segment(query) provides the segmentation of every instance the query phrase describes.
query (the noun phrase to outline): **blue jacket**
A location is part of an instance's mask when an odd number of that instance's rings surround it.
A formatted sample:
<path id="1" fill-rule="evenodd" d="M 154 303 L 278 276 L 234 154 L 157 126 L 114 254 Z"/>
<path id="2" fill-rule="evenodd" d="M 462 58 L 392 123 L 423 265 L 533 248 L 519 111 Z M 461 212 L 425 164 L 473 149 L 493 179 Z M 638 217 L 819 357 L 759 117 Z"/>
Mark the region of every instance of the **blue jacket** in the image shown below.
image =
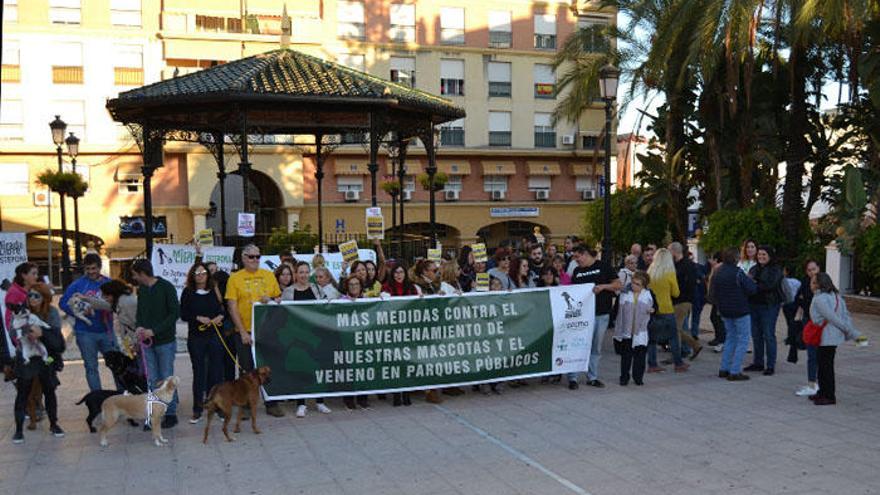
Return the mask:
<path id="1" fill-rule="evenodd" d="M 101 297 L 100 286 L 111 279 L 102 276 L 96 282 L 83 275 L 71 284 L 67 289 L 60 300 L 59 305 L 62 310 L 68 315 L 73 316 L 73 312 L 68 303 L 71 296 L 76 293 L 93 297 Z M 92 325 L 88 325 L 79 319 L 75 319 L 74 329 L 76 333 L 93 333 L 112 332 L 112 313 L 108 311 L 102 311 L 96 310 L 94 316 L 89 318 L 92 322 Z"/>
<path id="2" fill-rule="evenodd" d="M 715 274 L 712 279 L 711 289 L 713 301 L 718 305 L 718 311 L 722 317 L 736 318 L 750 314 L 749 296 L 756 293 L 757 285 L 737 266 L 724 263 Z"/>

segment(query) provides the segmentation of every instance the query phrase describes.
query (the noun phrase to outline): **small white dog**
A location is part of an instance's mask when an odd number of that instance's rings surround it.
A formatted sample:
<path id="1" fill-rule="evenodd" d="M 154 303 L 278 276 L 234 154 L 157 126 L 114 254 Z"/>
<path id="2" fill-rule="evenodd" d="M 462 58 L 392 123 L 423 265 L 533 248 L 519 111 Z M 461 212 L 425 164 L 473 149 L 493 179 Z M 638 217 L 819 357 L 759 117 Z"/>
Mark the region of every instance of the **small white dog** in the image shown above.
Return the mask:
<path id="1" fill-rule="evenodd" d="M 68 306 L 72 309 L 74 317 L 82 321 L 91 327 L 92 321 L 87 317 L 94 314 L 94 310 L 91 304 L 90 304 L 79 294 L 73 294 L 68 301 Z"/>
<path id="2" fill-rule="evenodd" d="M 50 325 L 29 311 L 26 306 L 23 305 L 14 312 L 12 320 L 12 327 L 19 342 L 25 362 L 29 361 L 33 357 L 41 357 L 45 362 L 48 358 L 48 352 L 43 343 L 38 340 L 32 341 L 28 336 L 32 327 L 37 327 L 43 329 L 51 329 Z"/>

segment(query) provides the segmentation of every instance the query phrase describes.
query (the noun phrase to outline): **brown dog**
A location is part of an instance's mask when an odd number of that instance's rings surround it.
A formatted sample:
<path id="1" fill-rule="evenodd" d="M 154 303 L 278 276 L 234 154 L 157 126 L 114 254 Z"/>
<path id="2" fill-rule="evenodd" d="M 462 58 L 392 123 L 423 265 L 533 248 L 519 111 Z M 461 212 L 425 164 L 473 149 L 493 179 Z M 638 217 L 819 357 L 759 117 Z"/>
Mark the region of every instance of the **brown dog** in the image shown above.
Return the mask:
<path id="1" fill-rule="evenodd" d="M 39 377 L 35 377 L 32 382 L 30 392 L 26 402 L 26 409 L 29 419 L 28 430 L 35 430 L 38 422 L 42 420 L 42 415 L 37 415 L 37 410 L 41 403 L 43 393 L 41 384 Z M 3 367 L 3 373 L 5 377 L 4 381 L 12 381 L 16 380 L 14 369 L 8 365 Z"/>
<path id="2" fill-rule="evenodd" d="M 122 417 L 127 417 L 131 419 L 146 419 L 148 403 L 146 394 L 138 394 L 136 395 L 115 395 L 107 398 L 102 404 L 102 424 L 100 430 L 100 444 L 103 448 L 108 445 L 106 434 L 116 423 Z M 169 403 L 170 403 L 179 384 L 179 378 L 174 375 L 156 384 L 156 388 L 153 392 L 159 400 L 152 403 L 150 419 L 153 439 L 156 446 L 162 446 L 168 441 L 162 436 L 161 427 L 161 422 Z"/>
<path id="3" fill-rule="evenodd" d="M 256 424 L 256 408 L 260 395 L 260 386 L 269 382 L 271 373 L 271 369 L 267 366 L 263 366 L 246 374 L 233 382 L 225 382 L 213 387 L 204 405 L 207 416 L 206 426 L 202 443 L 207 443 L 211 423 L 214 413 L 218 410 L 224 414 L 223 432 L 228 442 L 233 440 L 228 433 L 228 425 L 231 419 L 232 406 L 238 406 L 237 420 L 233 432 L 239 434 L 244 407 L 249 406 L 251 413 L 252 430 L 256 434 L 261 433 Z"/>

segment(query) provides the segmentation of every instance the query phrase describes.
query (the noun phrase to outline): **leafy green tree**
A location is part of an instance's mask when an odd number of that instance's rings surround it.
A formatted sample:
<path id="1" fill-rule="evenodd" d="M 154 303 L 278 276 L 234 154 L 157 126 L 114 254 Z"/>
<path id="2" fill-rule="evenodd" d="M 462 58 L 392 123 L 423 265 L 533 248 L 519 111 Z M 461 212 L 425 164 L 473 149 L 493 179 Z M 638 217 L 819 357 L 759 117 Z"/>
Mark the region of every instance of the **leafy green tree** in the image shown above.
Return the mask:
<path id="1" fill-rule="evenodd" d="M 272 229 L 272 232 L 267 242 L 267 254 L 278 254 L 279 252 L 293 249 L 297 252 L 311 253 L 315 246 L 319 245 L 318 235 L 312 232 L 310 226 L 306 225 L 303 229 L 298 229 L 292 232 L 288 232 L 286 228 L 278 227 Z"/>
<path id="2" fill-rule="evenodd" d="M 721 251 L 731 247 L 739 247 L 745 239 L 753 239 L 759 244 L 765 244 L 770 245 L 779 250 L 784 242 L 780 236 L 782 225 L 782 219 L 779 210 L 771 207 L 765 208 L 750 207 L 742 209 L 726 209 L 717 211 L 707 218 L 708 228 L 704 233 L 700 240 L 701 247 L 707 252 Z"/>
<path id="3" fill-rule="evenodd" d="M 635 243 L 662 243 L 667 237 L 668 225 L 666 221 L 666 215 L 653 213 L 649 214 L 643 214 L 637 203 L 640 197 L 645 194 L 644 190 L 633 188 L 618 190 L 612 194 L 611 205 L 612 247 L 616 253 L 628 253 L 631 245 Z M 584 220 L 584 238 L 588 245 L 596 245 L 602 242 L 604 235 L 604 201 L 593 201 L 586 206 Z"/>

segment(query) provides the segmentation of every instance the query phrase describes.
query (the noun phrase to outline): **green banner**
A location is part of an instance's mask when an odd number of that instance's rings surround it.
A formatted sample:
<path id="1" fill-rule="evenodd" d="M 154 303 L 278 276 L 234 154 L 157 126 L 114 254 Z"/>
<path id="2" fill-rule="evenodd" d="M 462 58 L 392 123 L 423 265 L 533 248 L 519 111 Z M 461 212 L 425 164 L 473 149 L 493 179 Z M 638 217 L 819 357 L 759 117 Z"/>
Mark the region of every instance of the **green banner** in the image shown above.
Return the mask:
<path id="1" fill-rule="evenodd" d="M 462 385 L 587 370 L 594 320 L 594 298 L 591 284 L 509 292 L 497 292 L 456 296 L 412 297 L 350 301 L 295 302 L 254 306 L 254 355 L 257 366 L 269 365 L 272 370 L 272 381 L 263 388 L 270 399 L 302 398 L 425 389 L 440 386 Z"/>

